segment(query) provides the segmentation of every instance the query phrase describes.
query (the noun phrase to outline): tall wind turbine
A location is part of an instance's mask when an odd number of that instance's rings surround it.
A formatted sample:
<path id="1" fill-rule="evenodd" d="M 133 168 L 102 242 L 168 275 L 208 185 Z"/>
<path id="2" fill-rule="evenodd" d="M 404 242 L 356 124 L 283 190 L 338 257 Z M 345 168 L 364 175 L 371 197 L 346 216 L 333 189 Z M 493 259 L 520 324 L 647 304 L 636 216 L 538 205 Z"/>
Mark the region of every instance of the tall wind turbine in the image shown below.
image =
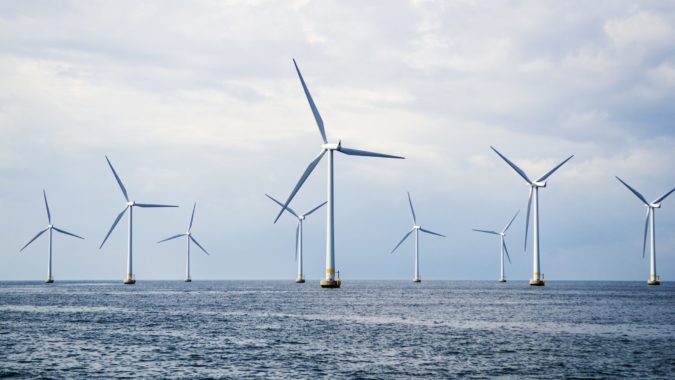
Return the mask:
<path id="1" fill-rule="evenodd" d="M 296 240 L 295 259 L 298 266 L 297 269 L 296 283 L 304 283 L 305 281 L 303 270 L 303 257 L 302 253 L 303 241 L 303 222 L 306 217 L 320 208 L 328 202 L 324 202 L 309 211 L 302 214 L 297 214 L 291 207 L 286 207 L 287 210 L 298 219 L 296 230 Z M 283 203 L 280 202 L 274 198 L 267 194 L 265 194 L 267 197 L 279 205 L 279 206 L 284 207 Z"/>
<path id="2" fill-rule="evenodd" d="M 341 141 L 329 143 L 325 133 L 324 124 L 322 119 L 299 69 L 294 59 L 293 62 L 316 122 L 323 141 L 319 155 L 315 158 L 310 163 L 294 188 L 274 221 L 275 223 L 286 209 L 298 191 L 326 153 L 328 153 L 327 169 L 327 230 L 326 253 L 326 271 L 324 280 L 321 280 L 320 285 L 325 288 L 335 288 L 340 286 L 340 282 L 335 280 L 335 259 L 334 236 L 334 190 L 333 153 L 336 151 L 347 155 L 403 159 L 404 157 L 353 149 L 342 146 Z"/>
<path id="3" fill-rule="evenodd" d="M 499 282 L 506 282 L 504 267 L 504 255 L 505 253 L 507 258 L 510 264 L 511 262 L 510 257 L 506 246 L 505 241 L 506 232 L 510 227 L 513 222 L 518 215 L 519 211 L 517 211 L 510 221 L 502 231 L 498 232 L 490 230 L 473 229 L 473 231 L 485 233 L 492 234 L 500 236 L 500 277 Z"/>
<path id="4" fill-rule="evenodd" d="M 392 253 L 415 231 L 415 252 L 414 271 L 414 275 L 413 282 L 417 283 L 421 282 L 421 278 L 419 272 L 419 231 L 438 236 L 444 237 L 446 236 L 423 228 L 417 224 L 415 212 L 412 203 L 411 198 L 408 192 L 408 198 L 413 220 L 413 226 L 411 230 L 407 232 L 398 244 L 394 248 L 391 252 Z"/>
<path id="5" fill-rule="evenodd" d="M 107 156 L 106 155 L 106 160 L 127 202 L 124 209 L 119 213 L 100 246 L 99 249 L 101 249 L 116 226 L 128 209 L 129 212 L 128 239 L 127 273 L 123 284 L 135 284 L 136 280 L 133 274 L 133 265 L 132 261 L 133 255 L 133 211 L 134 207 L 147 208 L 179 207 L 174 205 L 146 204 L 140 203 L 136 203 L 136 201 L 131 201 L 123 184 L 116 172 Z"/>
<path id="6" fill-rule="evenodd" d="M 170 240 L 180 237 L 184 236 L 186 237 L 187 249 L 186 273 L 186 277 L 185 282 L 191 282 L 190 269 L 190 245 L 192 241 L 195 244 L 207 255 L 209 254 L 197 241 L 194 236 L 191 232 L 192 224 L 193 226 L 194 217 L 196 206 L 196 201 L 193 207 L 192 214 L 188 228 L 186 233 L 180 234 L 175 235 L 159 241 L 158 243 L 164 242 Z"/>
<path id="7" fill-rule="evenodd" d="M 655 217 L 654 213 L 656 208 L 660 208 L 663 200 L 675 191 L 675 189 L 671 190 L 651 203 L 647 201 L 645 197 L 618 177 L 615 177 L 635 195 L 640 199 L 647 208 L 644 233 L 643 246 L 643 259 L 645 255 L 647 234 L 648 229 L 650 229 L 650 273 L 648 283 L 648 285 L 660 285 L 660 280 L 656 272 L 656 262 L 655 253 L 656 249 L 655 244 Z"/>
<path id="8" fill-rule="evenodd" d="M 524 249 L 526 249 L 527 243 L 527 236 L 529 224 L 529 216 L 531 207 L 534 207 L 533 214 L 533 276 L 529 283 L 533 286 L 544 286 L 545 284 L 543 277 L 540 272 L 539 234 L 539 200 L 538 196 L 539 188 L 546 188 L 546 180 L 557 170 L 575 155 L 572 155 L 550 170 L 545 174 L 533 182 L 525 173 L 525 172 L 503 155 L 491 146 L 491 149 L 496 153 L 524 179 L 530 187 L 526 219 Z"/>
<path id="9" fill-rule="evenodd" d="M 49 231 L 49 252 L 48 275 L 45 283 L 53 283 L 54 281 L 52 274 L 52 244 L 53 230 L 63 234 L 75 237 L 80 239 L 84 239 L 84 238 L 56 227 L 52 224 L 50 211 L 47 200 L 46 193 L 43 189 L 43 193 L 45 204 L 48 220 L 48 225 L 46 229 L 42 230 L 36 235 L 24 246 L 20 250 L 20 252 L 24 250 L 29 245 L 44 233 Z"/>

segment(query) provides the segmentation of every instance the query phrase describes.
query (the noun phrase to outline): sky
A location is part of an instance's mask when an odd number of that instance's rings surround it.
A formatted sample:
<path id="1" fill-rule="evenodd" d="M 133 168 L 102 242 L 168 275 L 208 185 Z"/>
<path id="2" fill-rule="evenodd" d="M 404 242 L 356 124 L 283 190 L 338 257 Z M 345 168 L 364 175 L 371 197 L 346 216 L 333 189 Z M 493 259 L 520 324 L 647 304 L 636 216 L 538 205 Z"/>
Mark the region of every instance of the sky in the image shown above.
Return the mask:
<path id="1" fill-rule="evenodd" d="M 652 200 L 675 187 L 675 5 L 669 1 L 519 2 L 457 1 L 172 1 L 150 2 L 122 1 L 0 1 L 0 252 L 0 280 L 38 280 L 46 278 L 49 240 L 44 235 L 19 254 L 19 249 L 48 223 L 41 192 L 47 191 L 54 225 L 86 239 L 54 235 L 54 277 L 58 280 L 122 280 L 126 271 L 126 218 L 118 226 L 101 250 L 99 246 L 125 201 L 106 162 L 107 154 L 134 201 L 176 204 L 174 209 L 135 209 L 134 216 L 135 275 L 137 279 L 183 279 L 185 268 L 185 242 L 177 239 L 157 245 L 157 240 L 186 231 L 193 202 L 198 202 L 192 233 L 211 255 L 192 250 L 193 279 L 295 279 L 294 220 L 288 213 L 273 224 L 278 208 L 264 194 L 286 198 L 310 161 L 319 153 L 322 141 L 291 60 L 296 58 L 325 123 L 328 138 L 350 147 L 405 156 L 405 161 L 335 154 L 335 213 L 336 263 L 343 279 L 413 279 L 413 240 L 389 252 L 413 225 L 405 192 L 410 191 L 420 225 L 448 237 L 420 236 L 420 273 L 427 280 L 497 280 L 499 273 L 499 243 L 496 237 L 472 232 L 471 228 L 501 229 L 516 211 L 521 211 L 506 237 L 512 261 L 506 268 L 507 279 L 524 280 L 532 273 L 532 242 L 524 249 L 524 218 L 529 186 L 489 148 L 493 146 L 536 178 L 570 155 L 576 156 L 551 177 L 540 193 L 541 264 L 546 280 L 648 280 L 649 260 L 641 258 L 645 206 L 613 177 L 619 176 Z M 656 212 L 657 271 L 663 281 L 675 279 L 675 196 L 670 196 Z M 305 272 L 308 279 L 320 279 L 325 271 L 326 216 L 323 208 L 307 218 L 304 231 Z M 299 211 L 309 210 L 326 199 L 326 161 L 316 168 L 290 206 Z"/>

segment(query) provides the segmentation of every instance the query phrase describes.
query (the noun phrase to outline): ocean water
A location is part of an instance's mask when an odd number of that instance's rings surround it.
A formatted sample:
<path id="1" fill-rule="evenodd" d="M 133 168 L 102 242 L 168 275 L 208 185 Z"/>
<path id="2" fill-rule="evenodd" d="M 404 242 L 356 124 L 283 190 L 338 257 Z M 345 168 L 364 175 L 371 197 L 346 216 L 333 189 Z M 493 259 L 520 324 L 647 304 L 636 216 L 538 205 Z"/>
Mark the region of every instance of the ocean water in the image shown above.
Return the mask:
<path id="1" fill-rule="evenodd" d="M 140 281 L 133 287 L 116 282 L 0 283 L 0 376 L 23 378 L 149 378 L 424 378 L 675 378 L 675 286 L 648 287 L 642 282 L 552 282 L 541 288 L 531 287 L 525 282 L 427 281 L 417 284 L 405 281 L 344 281 L 342 289 L 320 289 L 317 280 L 298 285 L 290 281 L 250 281 L 180 282 Z"/>

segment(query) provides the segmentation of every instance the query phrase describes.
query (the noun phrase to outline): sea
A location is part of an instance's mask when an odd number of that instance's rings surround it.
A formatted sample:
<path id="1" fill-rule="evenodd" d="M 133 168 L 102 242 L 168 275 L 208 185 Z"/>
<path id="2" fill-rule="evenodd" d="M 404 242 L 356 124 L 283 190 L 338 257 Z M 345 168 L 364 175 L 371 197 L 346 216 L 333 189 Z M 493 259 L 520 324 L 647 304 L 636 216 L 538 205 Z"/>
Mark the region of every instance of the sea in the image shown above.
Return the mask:
<path id="1" fill-rule="evenodd" d="M 408 281 L 344 281 L 341 289 L 321 289 L 316 279 L 300 285 L 290 281 L 140 281 L 131 287 L 118 281 L 96 282 L 57 282 L 51 285 L 35 282 L 0 282 L 0 378 L 189 378 L 340 379 L 455 378 L 556 379 L 561 378 L 616 379 L 675 378 L 675 283 L 649 288 L 645 282 L 548 282 L 545 287 L 530 287 L 525 280 L 501 283 L 494 281 L 424 281 L 418 285 Z"/>

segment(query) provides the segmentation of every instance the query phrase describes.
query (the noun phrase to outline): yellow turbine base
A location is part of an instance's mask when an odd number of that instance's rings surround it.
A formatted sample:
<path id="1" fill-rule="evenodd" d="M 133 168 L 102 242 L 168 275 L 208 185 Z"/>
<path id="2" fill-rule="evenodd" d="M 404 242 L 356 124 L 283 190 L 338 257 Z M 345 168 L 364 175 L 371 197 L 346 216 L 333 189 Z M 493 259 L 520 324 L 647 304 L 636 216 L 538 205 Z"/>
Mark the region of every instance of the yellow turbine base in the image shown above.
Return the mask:
<path id="1" fill-rule="evenodd" d="M 661 284 L 660 280 L 658 280 L 654 279 L 656 280 L 651 280 L 646 283 L 650 286 L 654 286 L 659 285 Z"/>
<path id="2" fill-rule="evenodd" d="M 341 284 L 341 282 L 338 278 L 337 280 L 321 280 L 320 282 L 320 286 L 323 288 L 339 288 Z"/>
<path id="3" fill-rule="evenodd" d="M 533 286 L 545 286 L 545 281 L 542 279 L 531 279 L 529 282 L 530 285 Z"/>

